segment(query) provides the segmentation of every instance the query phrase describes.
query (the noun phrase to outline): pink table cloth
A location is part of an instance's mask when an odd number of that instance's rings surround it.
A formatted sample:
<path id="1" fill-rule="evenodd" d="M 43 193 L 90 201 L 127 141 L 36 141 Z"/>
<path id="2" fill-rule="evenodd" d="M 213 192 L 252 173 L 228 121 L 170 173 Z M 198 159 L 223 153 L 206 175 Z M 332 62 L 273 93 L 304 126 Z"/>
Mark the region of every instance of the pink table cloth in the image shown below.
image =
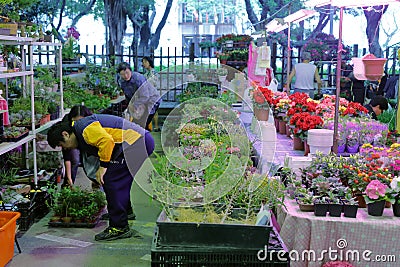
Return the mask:
<path id="1" fill-rule="evenodd" d="M 392 208 L 386 208 L 382 217 L 376 217 L 368 215 L 366 209 L 358 209 L 357 218 L 338 217 L 330 217 L 327 213 L 327 217 L 316 217 L 313 212 L 301 212 L 295 200 L 285 200 L 286 208 L 282 208 L 278 209 L 278 222 L 281 227 L 280 234 L 291 255 L 291 267 L 299 267 L 308 266 L 313 267 L 320 266 L 324 263 L 333 260 L 337 257 L 348 261 L 354 266 L 366 267 L 383 266 L 400 266 L 400 217 L 394 217 Z M 297 260 L 292 260 L 295 258 L 300 258 Z"/>

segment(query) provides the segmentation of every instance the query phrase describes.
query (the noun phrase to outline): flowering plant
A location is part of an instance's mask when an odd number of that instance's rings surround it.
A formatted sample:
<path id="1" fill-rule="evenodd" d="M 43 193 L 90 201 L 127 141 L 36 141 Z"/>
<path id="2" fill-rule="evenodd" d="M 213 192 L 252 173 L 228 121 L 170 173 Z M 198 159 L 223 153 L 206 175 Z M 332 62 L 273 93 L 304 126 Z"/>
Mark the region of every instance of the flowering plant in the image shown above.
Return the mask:
<path id="1" fill-rule="evenodd" d="M 315 37 L 307 41 L 302 50 L 311 53 L 311 60 L 314 61 L 332 60 L 332 59 L 336 58 L 338 49 L 338 40 L 332 35 L 327 34 L 323 33 L 318 33 Z M 350 54 L 350 48 L 344 46 L 344 50 L 341 54 L 345 56 Z"/>
<path id="2" fill-rule="evenodd" d="M 69 27 L 67 31 L 67 35 L 65 36 L 66 40 L 63 46 L 62 53 L 62 54 L 63 59 L 72 60 L 70 59 L 75 59 L 80 54 L 78 42 L 80 35 L 78 31 L 73 27 Z"/>
<path id="3" fill-rule="evenodd" d="M 351 147 L 355 146 L 359 144 L 359 138 L 357 132 L 349 132 L 351 133 L 347 135 L 346 140 L 346 145 L 350 147 Z"/>
<path id="4" fill-rule="evenodd" d="M 367 186 L 365 191 L 365 195 L 364 197 L 365 199 L 367 204 L 380 201 L 383 200 L 388 201 L 390 200 L 387 195 L 388 186 L 384 184 L 378 180 L 372 180 Z"/>
<path id="5" fill-rule="evenodd" d="M 294 114 L 292 118 L 290 119 L 289 124 L 295 126 L 293 132 L 296 137 L 300 137 L 303 140 L 305 140 L 307 136 L 307 131 L 310 129 L 322 128 L 323 122 L 322 118 L 320 116 L 314 115 L 309 114 L 311 113 L 306 112 L 302 112 L 300 113 Z"/>
<path id="6" fill-rule="evenodd" d="M 216 51 L 215 54 L 216 57 L 221 60 L 228 60 L 230 57 L 230 53 L 226 52 L 222 52 Z"/>
<path id="7" fill-rule="evenodd" d="M 269 109 L 271 103 L 272 105 L 273 101 L 273 92 L 266 87 L 260 86 L 256 86 L 256 88 L 252 90 L 251 96 L 253 100 L 253 103 L 254 107 L 261 109 Z"/>
<path id="8" fill-rule="evenodd" d="M 355 117 L 358 117 L 366 115 L 368 112 L 368 110 L 363 106 L 359 103 L 355 102 L 349 102 L 346 108 L 340 110 L 341 116 L 345 116 L 347 115 Z"/>

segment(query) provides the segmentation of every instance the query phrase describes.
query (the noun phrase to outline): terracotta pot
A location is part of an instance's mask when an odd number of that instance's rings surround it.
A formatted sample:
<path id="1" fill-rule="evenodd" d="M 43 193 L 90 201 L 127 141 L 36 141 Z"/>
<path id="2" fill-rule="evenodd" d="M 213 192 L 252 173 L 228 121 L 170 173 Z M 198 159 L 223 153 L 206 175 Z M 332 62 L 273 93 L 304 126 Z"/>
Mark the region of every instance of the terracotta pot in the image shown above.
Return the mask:
<path id="1" fill-rule="evenodd" d="M 304 150 L 304 146 L 303 142 L 300 137 L 293 137 L 293 149 L 296 150 Z"/>
<path id="2" fill-rule="evenodd" d="M 353 196 L 356 197 L 357 200 L 359 205 L 359 208 L 366 208 L 366 203 L 364 197 L 362 193 L 353 193 Z"/>
<path id="3" fill-rule="evenodd" d="M 226 65 L 227 64 L 227 60 L 220 59 L 220 63 Z"/>
<path id="4" fill-rule="evenodd" d="M 254 108 L 254 114 L 258 121 L 268 121 L 269 117 L 269 111 L 268 109 L 264 109 Z"/>
<path id="5" fill-rule="evenodd" d="M 275 117 L 274 116 L 274 120 L 276 131 L 277 132 L 279 132 L 279 119 Z"/>
<path id="6" fill-rule="evenodd" d="M 286 136 L 289 137 L 290 137 L 291 133 L 290 127 L 286 122 Z"/>
<path id="7" fill-rule="evenodd" d="M 308 155 L 310 152 L 310 148 L 308 144 L 307 145 L 307 141 L 305 141 L 303 142 L 304 146 L 304 156 L 308 156 Z"/>
<path id="8" fill-rule="evenodd" d="M 280 120 L 279 123 L 279 133 L 282 134 L 286 134 L 286 122 L 282 120 Z"/>

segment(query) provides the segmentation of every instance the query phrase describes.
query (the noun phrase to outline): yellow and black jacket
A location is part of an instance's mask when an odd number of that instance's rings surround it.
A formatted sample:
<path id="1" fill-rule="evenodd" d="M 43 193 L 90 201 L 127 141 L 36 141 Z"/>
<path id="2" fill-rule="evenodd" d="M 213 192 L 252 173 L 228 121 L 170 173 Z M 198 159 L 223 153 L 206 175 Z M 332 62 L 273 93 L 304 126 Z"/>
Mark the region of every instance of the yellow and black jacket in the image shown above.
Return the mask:
<path id="1" fill-rule="evenodd" d="M 137 141 L 141 137 L 145 135 L 146 130 L 134 123 L 126 120 L 120 117 L 109 115 L 99 114 L 95 114 L 81 119 L 77 121 L 73 122 L 73 129 L 78 141 L 78 148 L 89 155 L 100 157 L 100 166 L 104 167 L 108 167 L 110 161 L 114 160 L 123 153 L 123 148 L 122 144 L 127 145 L 131 145 Z"/>

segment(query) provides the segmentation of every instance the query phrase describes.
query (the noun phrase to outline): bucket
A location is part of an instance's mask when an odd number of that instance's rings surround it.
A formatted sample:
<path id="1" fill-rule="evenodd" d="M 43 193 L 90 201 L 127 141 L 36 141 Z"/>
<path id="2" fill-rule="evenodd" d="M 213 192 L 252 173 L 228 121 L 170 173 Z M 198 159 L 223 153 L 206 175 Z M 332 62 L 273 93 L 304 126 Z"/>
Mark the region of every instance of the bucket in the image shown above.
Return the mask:
<path id="1" fill-rule="evenodd" d="M 325 129 L 309 129 L 308 132 L 307 137 L 307 141 L 308 145 L 313 146 L 325 146 L 329 147 L 333 145 L 333 130 Z"/>
<path id="2" fill-rule="evenodd" d="M 0 245 L 1 243 L 0 250 L 0 266 L 5 266 L 12 258 L 14 254 L 14 245 L 15 237 L 16 221 L 20 216 L 20 212 L 0 211 Z"/>

